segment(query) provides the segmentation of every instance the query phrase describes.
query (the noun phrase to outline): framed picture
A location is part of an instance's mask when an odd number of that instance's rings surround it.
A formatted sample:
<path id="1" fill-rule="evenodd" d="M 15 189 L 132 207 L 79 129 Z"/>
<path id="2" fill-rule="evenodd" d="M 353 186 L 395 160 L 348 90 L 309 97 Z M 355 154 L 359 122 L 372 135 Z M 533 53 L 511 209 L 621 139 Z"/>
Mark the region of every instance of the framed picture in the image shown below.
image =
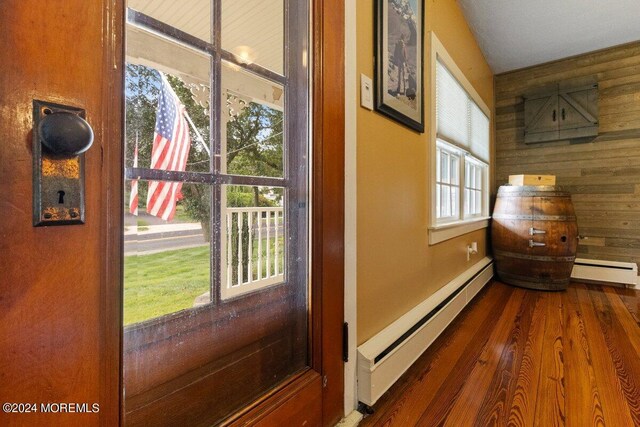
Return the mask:
<path id="1" fill-rule="evenodd" d="M 376 41 L 375 52 L 376 64 L 374 84 L 375 88 L 375 100 L 376 110 L 419 132 L 424 132 L 423 73 L 423 0 L 376 0 Z"/>

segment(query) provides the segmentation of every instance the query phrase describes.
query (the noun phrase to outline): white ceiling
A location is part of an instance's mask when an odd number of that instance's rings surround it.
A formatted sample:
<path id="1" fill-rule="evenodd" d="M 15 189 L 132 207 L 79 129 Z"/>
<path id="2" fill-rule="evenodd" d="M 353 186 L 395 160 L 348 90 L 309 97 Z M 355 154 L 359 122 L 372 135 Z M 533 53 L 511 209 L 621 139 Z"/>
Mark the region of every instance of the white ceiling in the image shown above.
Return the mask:
<path id="1" fill-rule="evenodd" d="M 284 6 L 283 0 L 221 0 L 221 19 L 222 27 L 221 36 L 222 48 L 240 57 L 243 61 L 255 63 L 278 73 L 283 73 Z M 127 6 L 203 40 L 211 41 L 211 15 L 210 0 L 127 0 Z"/>
<path id="2" fill-rule="evenodd" d="M 633 41 L 640 40 L 640 0 L 457 0 L 492 70 L 496 74 L 621 44 Z"/>

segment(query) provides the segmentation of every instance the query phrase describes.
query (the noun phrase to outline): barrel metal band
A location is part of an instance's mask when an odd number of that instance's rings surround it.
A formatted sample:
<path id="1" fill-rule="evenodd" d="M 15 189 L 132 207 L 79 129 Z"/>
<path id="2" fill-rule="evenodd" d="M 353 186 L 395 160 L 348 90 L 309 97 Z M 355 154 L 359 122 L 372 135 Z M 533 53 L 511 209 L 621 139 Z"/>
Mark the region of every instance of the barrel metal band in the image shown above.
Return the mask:
<path id="1" fill-rule="evenodd" d="M 492 218 L 496 219 L 513 220 L 551 221 L 575 221 L 576 217 L 572 215 L 529 215 L 507 214 L 493 214 Z"/>
<path id="2" fill-rule="evenodd" d="M 570 278 L 557 279 L 545 278 L 538 278 L 510 273 L 505 272 L 499 269 L 497 269 L 498 276 L 505 279 L 515 279 L 523 282 L 532 283 L 559 284 L 557 285 L 567 284 L 570 282 Z"/>
<path id="3" fill-rule="evenodd" d="M 570 197 L 570 194 L 566 192 L 538 192 L 534 191 L 530 192 L 510 192 L 498 191 L 498 198 L 511 198 L 534 197 L 538 197 L 542 198 L 549 197 Z"/>
<path id="4" fill-rule="evenodd" d="M 575 256 L 570 256 L 566 257 L 558 256 L 557 257 L 549 256 L 531 255 L 511 252 L 498 250 L 493 250 L 495 257 L 500 257 L 520 259 L 540 261 L 547 262 L 575 262 Z"/>

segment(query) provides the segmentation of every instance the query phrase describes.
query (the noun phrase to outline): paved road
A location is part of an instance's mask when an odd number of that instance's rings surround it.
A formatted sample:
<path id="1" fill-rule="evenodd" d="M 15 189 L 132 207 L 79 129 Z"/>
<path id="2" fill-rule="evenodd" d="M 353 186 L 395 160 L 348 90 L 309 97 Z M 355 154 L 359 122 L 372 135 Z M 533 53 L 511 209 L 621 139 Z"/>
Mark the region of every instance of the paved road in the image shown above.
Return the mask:
<path id="1" fill-rule="evenodd" d="M 208 245 L 205 239 L 201 229 L 154 232 L 147 232 L 136 234 L 126 234 L 124 240 L 124 255 L 138 255 L 151 254 L 171 250 L 196 247 Z M 269 231 L 271 240 L 275 235 L 275 227 L 271 227 Z M 266 229 L 262 229 L 262 239 L 266 238 Z M 281 226 L 278 231 L 280 237 L 282 235 L 283 229 Z"/>
<path id="2" fill-rule="evenodd" d="M 145 254 L 150 254 L 170 250 L 203 246 L 208 244 L 205 240 L 201 229 L 196 230 L 178 231 L 132 235 L 126 235 L 124 243 L 124 255 Z"/>

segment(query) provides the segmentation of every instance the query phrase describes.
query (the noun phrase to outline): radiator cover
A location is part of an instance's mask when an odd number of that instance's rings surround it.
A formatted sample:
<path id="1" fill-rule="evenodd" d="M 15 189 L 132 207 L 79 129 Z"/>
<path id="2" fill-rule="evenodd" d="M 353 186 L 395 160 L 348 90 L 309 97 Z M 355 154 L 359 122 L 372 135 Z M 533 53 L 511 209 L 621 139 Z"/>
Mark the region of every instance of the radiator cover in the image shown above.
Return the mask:
<path id="1" fill-rule="evenodd" d="M 446 285 L 434 294 L 370 339 L 358 347 L 357 373 L 358 381 L 358 401 L 372 406 L 434 341 L 493 276 L 492 258 L 486 257 Z"/>
<path id="2" fill-rule="evenodd" d="M 577 279 L 624 284 L 636 287 L 638 284 L 638 269 L 637 264 L 625 262 L 609 261 L 576 258 L 571 275 L 571 279 Z"/>

